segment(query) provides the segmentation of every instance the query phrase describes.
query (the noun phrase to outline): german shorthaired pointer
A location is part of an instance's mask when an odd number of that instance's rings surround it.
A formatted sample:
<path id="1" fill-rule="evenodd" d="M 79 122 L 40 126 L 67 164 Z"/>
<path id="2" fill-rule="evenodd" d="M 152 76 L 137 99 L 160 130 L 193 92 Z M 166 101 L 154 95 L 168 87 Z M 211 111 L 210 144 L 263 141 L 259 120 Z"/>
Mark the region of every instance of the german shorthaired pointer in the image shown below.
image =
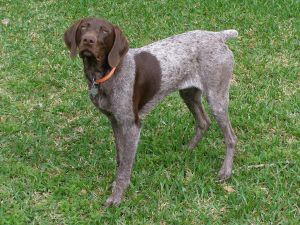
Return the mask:
<path id="1" fill-rule="evenodd" d="M 69 28 L 64 35 L 65 44 L 69 49 L 72 57 L 77 56 L 77 48 L 84 65 L 84 71 L 87 81 L 91 100 L 96 107 L 108 117 L 111 122 L 115 139 L 117 156 L 117 172 L 111 196 L 106 201 L 105 206 L 118 205 L 121 201 L 122 197 L 129 183 L 141 129 L 141 118 L 151 110 L 153 106 L 173 91 L 179 90 L 180 95 L 196 120 L 196 134 L 188 144 L 188 148 L 192 149 L 196 146 L 211 123 L 201 103 L 201 97 L 203 93 L 208 102 L 211 111 L 224 135 L 227 150 L 225 159 L 218 175 L 221 180 L 229 178 L 231 174 L 236 142 L 236 137 L 230 123 L 228 115 L 229 87 L 234 61 L 232 53 L 225 44 L 225 40 L 238 36 L 237 30 L 227 30 L 216 32 L 197 30 L 170 37 L 143 47 L 134 49 L 129 49 L 127 40 L 118 27 L 102 19 L 92 18 L 86 18 L 78 21 Z"/>

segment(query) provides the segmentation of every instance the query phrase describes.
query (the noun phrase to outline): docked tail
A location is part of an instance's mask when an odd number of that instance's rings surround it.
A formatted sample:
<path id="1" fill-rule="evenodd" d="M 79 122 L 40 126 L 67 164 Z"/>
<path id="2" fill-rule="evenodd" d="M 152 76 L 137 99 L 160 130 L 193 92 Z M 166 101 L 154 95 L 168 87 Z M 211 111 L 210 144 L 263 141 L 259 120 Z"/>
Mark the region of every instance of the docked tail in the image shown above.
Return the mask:
<path id="1" fill-rule="evenodd" d="M 228 39 L 237 37 L 238 35 L 238 31 L 237 31 L 233 29 L 229 30 L 225 30 L 220 32 L 222 34 L 223 38 L 224 41 L 228 40 Z"/>

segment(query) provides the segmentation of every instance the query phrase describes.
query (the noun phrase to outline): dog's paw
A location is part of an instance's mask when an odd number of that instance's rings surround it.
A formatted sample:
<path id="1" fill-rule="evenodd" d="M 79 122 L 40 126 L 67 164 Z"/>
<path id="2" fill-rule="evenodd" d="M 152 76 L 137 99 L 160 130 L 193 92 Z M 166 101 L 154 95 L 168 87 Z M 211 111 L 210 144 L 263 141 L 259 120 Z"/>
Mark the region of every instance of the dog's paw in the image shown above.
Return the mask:
<path id="1" fill-rule="evenodd" d="M 191 140 L 187 146 L 187 147 L 188 150 L 192 150 L 196 148 L 198 144 L 199 141 L 195 140 Z"/>
<path id="2" fill-rule="evenodd" d="M 198 131 L 196 134 L 189 142 L 185 147 L 186 149 L 191 150 L 195 149 L 201 140 L 202 139 L 202 135 L 203 131 Z"/>
<path id="3" fill-rule="evenodd" d="M 182 149 L 191 151 L 195 149 L 196 148 L 198 143 L 193 143 L 192 141 L 187 144 L 182 145 Z"/>
<path id="4" fill-rule="evenodd" d="M 230 178 L 232 171 L 232 169 L 227 167 L 222 167 L 218 173 L 218 177 L 220 182 L 222 182 Z"/>
<path id="5" fill-rule="evenodd" d="M 106 200 L 106 202 L 104 204 L 105 207 L 118 206 L 121 202 L 121 197 L 111 196 Z"/>

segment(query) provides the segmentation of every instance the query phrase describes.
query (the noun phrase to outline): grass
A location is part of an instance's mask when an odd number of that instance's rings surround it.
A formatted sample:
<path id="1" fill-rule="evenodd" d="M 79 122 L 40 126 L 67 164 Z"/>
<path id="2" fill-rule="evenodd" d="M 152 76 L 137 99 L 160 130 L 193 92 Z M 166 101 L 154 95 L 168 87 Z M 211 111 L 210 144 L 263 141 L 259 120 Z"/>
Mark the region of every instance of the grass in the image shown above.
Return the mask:
<path id="1" fill-rule="evenodd" d="M 300 193 L 299 116 L 300 107 L 299 90 L 299 19 L 300 3 L 296 0 L 198 1 L 194 0 L 162 1 L 40 1 L 0 0 L 0 20 L 7 18 L 11 21 L 7 26 L 0 23 L 0 224 L 299 224 L 300 213 L 299 198 Z M 194 120 L 176 93 L 168 97 L 145 119 L 131 184 L 120 207 L 105 209 L 102 205 L 110 193 L 110 185 L 113 180 L 116 166 L 114 144 L 108 120 L 95 109 L 89 99 L 80 59 L 71 60 L 62 38 L 65 29 L 74 21 L 85 16 L 103 17 L 120 26 L 128 37 L 131 47 L 138 47 L 172 35 L 195 29 L 218 30 L 234 28 L 239 31 L 239 38 L 227 42 L 235 55 L 236 63 L 230 93 L 230 114 L 232 123 L 239 141 L 235 160 L 233 177 L 224 184 L 217 183 L 216 175 L 224 156 L 223 138 L 215 122 L 195 151 L 184 151 L 181 146 L 192 137 Z"/>

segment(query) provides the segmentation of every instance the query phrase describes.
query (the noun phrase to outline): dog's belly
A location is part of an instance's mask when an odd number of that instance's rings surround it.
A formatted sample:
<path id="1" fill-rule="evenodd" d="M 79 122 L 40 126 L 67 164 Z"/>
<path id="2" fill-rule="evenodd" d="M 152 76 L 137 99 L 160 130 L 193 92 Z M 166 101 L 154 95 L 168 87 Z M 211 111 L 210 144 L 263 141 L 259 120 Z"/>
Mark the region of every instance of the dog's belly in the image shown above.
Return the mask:
<path id="1" fill-rule="evenodd" d="M 149 102 L 147 102 L 139 112 L 139 117 L 143 118 L 146 115 L 161 101 L 167 96 L 174 92 L 184 89 L 192 88 L 196 88 L 201 91 L 203 91 L 203 85 L 201 81 L 201 78 L 198 71 L 197 72 L 195 67 L 193 72 L 190 67 L 189 70 L 183 71 L 179 75 L 177 72 L 177 78 L 179 77 L 180 79 L 172 78 L 167 75 L 165 77 L 163 73 L 160 89 L 153 97 Z"/>

